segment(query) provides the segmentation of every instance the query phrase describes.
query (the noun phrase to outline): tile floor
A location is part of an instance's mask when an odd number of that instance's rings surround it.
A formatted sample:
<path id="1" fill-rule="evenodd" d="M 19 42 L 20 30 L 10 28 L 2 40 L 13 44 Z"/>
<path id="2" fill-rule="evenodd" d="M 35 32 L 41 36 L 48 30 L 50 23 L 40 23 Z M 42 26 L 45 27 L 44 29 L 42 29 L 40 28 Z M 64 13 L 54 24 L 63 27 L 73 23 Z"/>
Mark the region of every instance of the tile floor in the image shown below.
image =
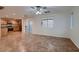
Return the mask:
<path id="1" fill-rule="evenodd" d="M 35 35 L 26 33 L 18 32 L 9 32 L 7 36 L 1 37 L 0 42 L 0 52 L 78 52 L 79 50 L 72 42 L 70 39 L 62 38 L 48 36 L 40 35 Z"/>

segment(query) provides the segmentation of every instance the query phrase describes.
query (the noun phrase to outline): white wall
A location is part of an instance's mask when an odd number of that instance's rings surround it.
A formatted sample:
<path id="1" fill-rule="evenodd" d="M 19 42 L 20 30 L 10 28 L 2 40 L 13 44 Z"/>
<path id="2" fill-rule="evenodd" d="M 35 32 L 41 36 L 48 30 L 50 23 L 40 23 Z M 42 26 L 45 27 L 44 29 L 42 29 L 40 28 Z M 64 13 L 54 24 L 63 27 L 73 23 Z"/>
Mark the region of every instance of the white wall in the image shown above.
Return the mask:
<path id="1" fill-rule="evenodd" d="M 74 7 L 73 12 L 74 13 L 73 16 L 72 25 L 72 29 L 70 30 L 71 32 L 70 33 L 70 37 L 77 47 L 79 48 L 79 7 Z"/>
<path id="2" fill-rule="evenodd" d="M 42 18 L 46 18 L 51 17 L 54 15 L 52 14 L 53 15 L 48 15 L 38 16 L 37 18 L 37 16 L 33 18 L 32 18 L 28 20 L 32 20 L 33 24 L 32 29 L 32 33 L 35 34 L 39 34 L 44 35 L 53 36 L 62 37 L 71 38 L 71 39 L 78 48 L 79 48 L 79 7 L 74 7 L 73 10 L 70 10 L 74 12 L 72 23 L 72 29 L 70 28 L 71 20 L 70 22 L 71 18 L 70 19 L 71 14 L 69 13 L 57 13 L 54 18 L 54 27 L 51 29 L 42 28 L 41 26 L 41 22 Z M 24 18 L 23 22 L 23 31 L 25 31 L 24 28 L 25 25 L 24 24 L 27 22 Z"/>
<path id="3" fill-rule="evenodd" d="M 33 27 L 32 32 L 34 34 L 38 34 L 51 36 L 64 37 L 70 38 L 68 36 L 70 35 L 68 34 L 69 28 L 69 14 L 67 13 L 59 13 L 55 15 L 54 18 L 54 27 L 50 29 L 44 28 L 41 27 L 41 22 L 42 18 L 46 18 L 53 17 L 53 13 L 52 15 L 46 15 L 40 16 L 33 18 L 32 19 L 33 25 L 32 29 Z"/>

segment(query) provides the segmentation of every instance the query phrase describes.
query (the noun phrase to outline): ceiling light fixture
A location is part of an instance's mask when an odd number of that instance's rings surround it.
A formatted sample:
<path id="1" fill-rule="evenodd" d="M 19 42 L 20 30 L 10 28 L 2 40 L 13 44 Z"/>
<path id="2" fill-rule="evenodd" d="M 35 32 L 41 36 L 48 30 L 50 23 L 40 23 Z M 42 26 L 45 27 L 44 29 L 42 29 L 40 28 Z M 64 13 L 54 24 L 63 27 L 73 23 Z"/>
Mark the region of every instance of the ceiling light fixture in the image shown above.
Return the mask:
<path id="1" fill-rule="evenodd" d="M 38 15 L 39 14 L 43 14 L 39 11 L 37 11 L 36 14 Z"/>

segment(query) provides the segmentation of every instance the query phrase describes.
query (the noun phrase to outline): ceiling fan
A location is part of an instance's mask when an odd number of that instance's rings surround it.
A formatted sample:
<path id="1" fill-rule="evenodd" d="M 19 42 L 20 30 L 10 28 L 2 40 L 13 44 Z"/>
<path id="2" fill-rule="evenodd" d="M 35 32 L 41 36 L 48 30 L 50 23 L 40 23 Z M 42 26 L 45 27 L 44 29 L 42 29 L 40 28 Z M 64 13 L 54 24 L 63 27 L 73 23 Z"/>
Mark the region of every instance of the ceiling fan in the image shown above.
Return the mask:
<path id="1" fill-rule="evenodd" d="M 37 11 L 35 12 L 38 16 L 38 14 L 46 13 L 50 13 L 50 11 L 46 9 L 48 8 L 44 6 L 34 6 L 30 8 L 32 8 L 32 9 Z"/>

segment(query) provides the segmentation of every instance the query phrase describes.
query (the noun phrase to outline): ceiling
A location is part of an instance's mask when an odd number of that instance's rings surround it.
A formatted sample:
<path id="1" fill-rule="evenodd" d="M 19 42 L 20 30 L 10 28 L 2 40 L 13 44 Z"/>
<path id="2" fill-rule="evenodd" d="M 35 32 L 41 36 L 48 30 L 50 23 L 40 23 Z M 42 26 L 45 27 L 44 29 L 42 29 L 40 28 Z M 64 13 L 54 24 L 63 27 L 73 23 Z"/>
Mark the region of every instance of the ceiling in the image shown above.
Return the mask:
<path id="1" fill-rule="evenodd" d="M 31 7 L 32 6 L 4 6 L 4 9 L 0 10 L 0 16 L 2 17 L 6 17 L 4 16 L 12 18 L 13 17 L 20 18 L 25 16 L 23 15 L 30 16 L 36 16 L 36 15 Z M 50 11 L 50 14 L 53 14 L 61 12 L 65 12 L 72 11 L 70 10 L 74 7 L 68 6 L 45 6 L 48 8 L 46 9 Z"/>

